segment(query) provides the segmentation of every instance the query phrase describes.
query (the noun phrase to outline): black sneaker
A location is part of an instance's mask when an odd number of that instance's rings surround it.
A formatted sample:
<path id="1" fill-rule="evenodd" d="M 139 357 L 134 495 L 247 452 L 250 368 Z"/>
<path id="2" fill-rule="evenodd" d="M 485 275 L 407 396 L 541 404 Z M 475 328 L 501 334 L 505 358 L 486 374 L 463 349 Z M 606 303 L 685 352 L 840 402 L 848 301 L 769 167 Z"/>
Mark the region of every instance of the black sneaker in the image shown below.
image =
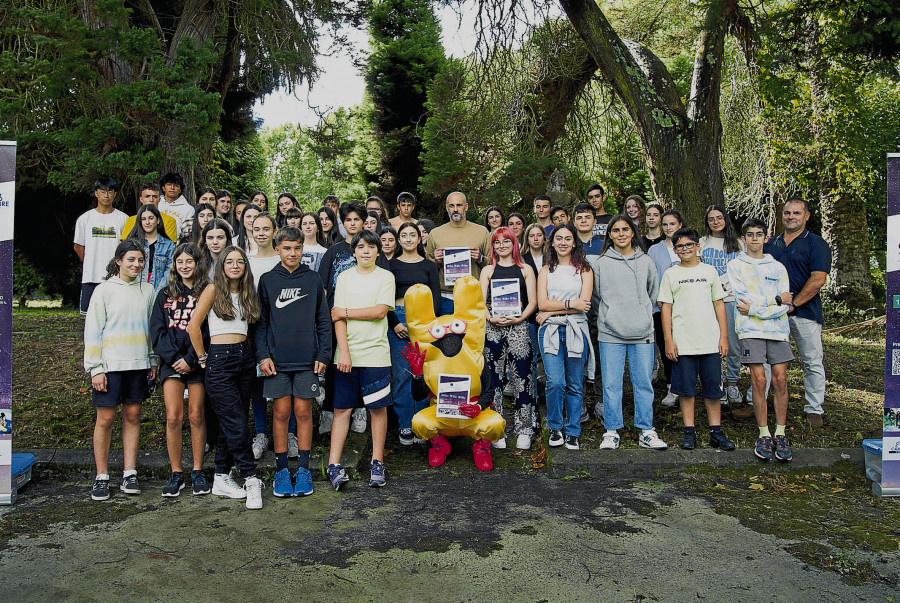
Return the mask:
<path id="1" fill-rule="evenodd" d="M 201 470 L 193 470 L 191 474 L 192 486 L 192 495 L 205 495 L 211 493 L 211 487 L 208 481 L 205 473 Z"/>
<path id="2" fill-rule="evenodd" d="M 696 430 L 689 430 L 685 429 L 683 437 L 679 444 L 679 448 L 686 450 L 692 450 L 696 448 L 697 444 Z"/>
<path id="3" fill-rule="evenodd" d="M 710 439 L 709 443 L 712 448 L 718 448 L 724 451 L 733 451 L 736 447 L 734 443 L 730 440 L 725 435 L 721 430 L 710 430 Z"/>
<path id="4" fill-rule="evenodd" d="M 789 446 L 785 435 L 777 435 L 774 437 L 775 443 L 775 450 L 774 455 L 777 460 L 785 462 L 792 460 L 792 452 Z"/>
<path id="5" fill-rule="evenodd" d="M 755 445 L 754 452 L 755 456 L 761 460 L 769 461 L 773 459 L 774 441 L 771 436 L 764 436 L 758 438 Z"/>
<path id="6" fill-rule="evenodd" d="M 558 447 L 564 445 L 564 439 L 561 431 L 559 430 L 551 429 L 550 432 L 549 442 L 549 446 L 554 447 Z"/>
<path id="7" fill-rule="evenodd" d="M 177 497 L 184 488 L 185 485 L 182 472 L 172 472 L 162 491 L 162 497 Z"/>
<path id="8" fill-rule="evenodd" d="M 101 501 L 109 499 L 110 494 L 109 485 L 109 479 L 95 479 L 91 491 L 91 499 L 97 501 Z"/>
<path id="9" fill-rule="evenodd" d="M 579 442 L 579 438 L 576 436 L 567 435 L 565 438 L 565 448 L 572 450 L 579 450 L 580 448 Z"/>
<path id="10" fill-rule="evenodd" d="M 131 495 L 137 495 L 141 494 L 141 490 L 137 475 L 133 474 L 123 478 L 120 487 L 120 489 L 123 493 Z"/>

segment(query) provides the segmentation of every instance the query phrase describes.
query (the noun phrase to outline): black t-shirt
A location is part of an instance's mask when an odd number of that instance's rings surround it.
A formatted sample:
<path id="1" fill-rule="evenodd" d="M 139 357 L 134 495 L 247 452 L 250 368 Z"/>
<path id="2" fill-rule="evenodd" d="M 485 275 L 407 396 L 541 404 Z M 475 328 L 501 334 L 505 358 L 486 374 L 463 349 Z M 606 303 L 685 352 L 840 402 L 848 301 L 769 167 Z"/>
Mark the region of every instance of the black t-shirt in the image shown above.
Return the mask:
<path id="1" fill-rule="evenodd" d="M 605 239 L 608 227 L 610 221 L 613 216 L 610 214 L 605 214 L 596 216 L 596 222 L 593 229 L 593 235 L 601 237 L 601 239 Z"/>
<path id="2" fill-rule="evenodd" d="M 404 297 L 409 288 L 417 284 L 423 284 L 429 287 L 432 293 L 435 316 L 440 316 L 441 292 L 439 274 L 435 263 L 424 258 L 417 262 L 405 262 L 396 257 L 388 261 L 390 271 L 394 274 L 396 291 L 395 298 L 399 299 Z M 393 311 L 389 311 L 387 318 L 391 329 L 400 322 Z"/>

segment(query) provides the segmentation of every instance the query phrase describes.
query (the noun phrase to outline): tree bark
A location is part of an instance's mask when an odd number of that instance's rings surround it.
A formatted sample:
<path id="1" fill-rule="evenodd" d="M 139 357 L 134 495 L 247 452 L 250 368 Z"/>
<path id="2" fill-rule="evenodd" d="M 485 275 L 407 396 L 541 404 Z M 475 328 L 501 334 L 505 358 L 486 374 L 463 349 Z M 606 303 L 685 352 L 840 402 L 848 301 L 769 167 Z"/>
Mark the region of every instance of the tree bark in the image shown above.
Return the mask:
<path id="1" fill-rule="evenodd" d="M 733 0 L 711 0 L 702 28 L 695 58 L 691 95 L 686 108 L 682 102 L 669 72 L 658 58 L 639 44 L 621 39 L 594 0 L 560 0 L 562 7 L 599 67 L 600 72 L 623 104 L 635 127 L 647 160 L 653 189 L 658 199 L 668 207 L 677 207 L 682 211 L 688 224 L 696 228 L 701 227 L 706 207 L 712 204 L 724 204 L 722 174 L 719 154 L 722 130 L 719 114 L 719 99 L 725 36 L 733 13 L 739 10 Z"/>

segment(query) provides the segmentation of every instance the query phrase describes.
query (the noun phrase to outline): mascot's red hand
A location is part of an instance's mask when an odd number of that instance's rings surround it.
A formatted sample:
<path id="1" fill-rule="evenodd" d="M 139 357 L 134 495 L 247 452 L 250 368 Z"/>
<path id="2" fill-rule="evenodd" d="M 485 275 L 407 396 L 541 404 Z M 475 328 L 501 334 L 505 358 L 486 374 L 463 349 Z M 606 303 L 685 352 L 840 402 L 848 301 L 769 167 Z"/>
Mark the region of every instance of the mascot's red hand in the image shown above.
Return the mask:
<path id="1" fill-rule="evenodd" d="M 464 404 L 459 406 L 459 410 L 462 414 L 471 419 L 476 417 L 480 414 L 481 410 L 480 406 L 476 404 Z"/>
<path id="2" fill-rule="evenodd" d="M 409 363 L 411 373 L 415 376 L 421 376 L 423 373 L 423 368 L 425 360 L 426 352 L 419 348 L 418 342 L 412 342 L 407 344 L 401 354 Z"/>

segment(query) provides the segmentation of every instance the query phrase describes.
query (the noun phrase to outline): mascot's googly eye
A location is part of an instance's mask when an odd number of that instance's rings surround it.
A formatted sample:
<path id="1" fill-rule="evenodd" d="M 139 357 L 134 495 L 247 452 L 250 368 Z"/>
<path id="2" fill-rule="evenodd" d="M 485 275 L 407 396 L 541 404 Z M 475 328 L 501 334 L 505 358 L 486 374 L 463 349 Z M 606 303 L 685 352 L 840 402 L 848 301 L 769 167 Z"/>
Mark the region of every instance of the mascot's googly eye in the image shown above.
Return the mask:
<path id="1" fill-rule="evenodd" d="M 439 325 L 435 325 L 429 329 L 430 335 L 436 339 L 442 339 L 446 334 L 446 327 Z"/>
<path id="2" fill-rule="evenodd" d="M 453 321 L 449 328 L 451 332 L 458 335 L 463 335 L 466 331 L 467 325 L 466 321 L 458 319 Z"/>

